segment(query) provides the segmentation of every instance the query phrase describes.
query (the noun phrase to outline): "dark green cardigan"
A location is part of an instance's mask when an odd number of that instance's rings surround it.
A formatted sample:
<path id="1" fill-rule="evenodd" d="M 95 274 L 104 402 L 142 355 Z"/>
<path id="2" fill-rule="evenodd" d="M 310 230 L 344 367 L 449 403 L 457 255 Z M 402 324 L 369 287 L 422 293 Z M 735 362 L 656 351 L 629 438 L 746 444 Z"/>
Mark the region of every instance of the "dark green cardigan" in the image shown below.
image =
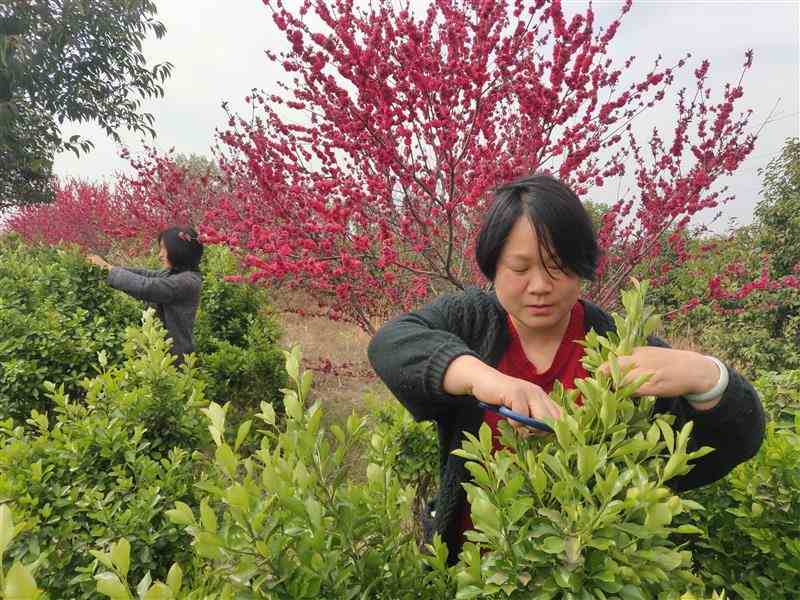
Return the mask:
<path id="1" fill-rule="evenodd" d="M 494 295 L 474 287 L 463 292 L 442 297 L 419 310 L 402 315 L 386 323 L 371 340 L 368 353 L 372 366 L 394 395 L 410 412 L 416 420 L 430 420 L 437 424 L 440 459 L 440 487 L 435 503 L 436 511 L 432 529 L 440 534 L 450 550 L 450 562 L 455 562 L 459 548 L 456 541 L 459 516 L 466 500 L 466 494 L 461 484 L 469 479 L 464 460 L 451 454 L 461 443 L 465 432 L 476 434 L 483 420 L 483 412 L 473 397 L 453 396 L 443 391 L 444 374 L 452 361 L 460 355 L 471 355 L 495 367 L 506 350 L 510 340 L 506 313 Z M 695 467 L 686 475 L 671 480 L 670 485 L 677 491 L 698 487 L 717 480 L 758 451 L 764 435 L 765 417 L 758 395 L 749 382 L 729 366 L 729 385 L 719 404 L 709 411 L 697 412 L 682 398 L 658 398 L 655 411 L 677 415 L 675 426 L 679 428 L 688 420 L 695 421 L 688 450 L 709 446 L 717 450 L 695 461 Z M 590 302 L 582 301 L 585 308 L 585 329 L 604 334 L 615 327 L 609 315 Z M 650 338 L 650 345 L 667 346 L 661 339 Z"/>

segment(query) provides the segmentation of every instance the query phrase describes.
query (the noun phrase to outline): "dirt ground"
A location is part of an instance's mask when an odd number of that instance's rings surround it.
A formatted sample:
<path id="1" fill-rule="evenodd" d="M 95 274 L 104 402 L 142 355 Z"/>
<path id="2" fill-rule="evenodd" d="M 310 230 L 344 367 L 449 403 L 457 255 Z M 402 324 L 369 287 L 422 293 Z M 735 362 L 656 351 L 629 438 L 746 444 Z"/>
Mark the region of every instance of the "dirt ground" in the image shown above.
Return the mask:
<path id="1" fill-rule="evenodd" d="M 391 397 L 388 391 L 372 371 L 366 353 L 370 338 L 368 334 L 352 324 L 332 321 L 324 318 L 303 316 L 284 310 L 286 306 L 306 307 L 312 305 L 308 299 L 296 292 L 273 292 L 273 299 L 276 317 L 284 332 L 280 345 L 287 349 L 298 343 L 301 348 L 305 367 L 314 369 L 313 399 L 322 400 L 326 423 L 343 421 L 353 412 L 364 415 L 368 410 L 368 396 L 379 401 L 389 401 Z M 323 372 L 326 361 L 330 361 L 331 372 Z"/>

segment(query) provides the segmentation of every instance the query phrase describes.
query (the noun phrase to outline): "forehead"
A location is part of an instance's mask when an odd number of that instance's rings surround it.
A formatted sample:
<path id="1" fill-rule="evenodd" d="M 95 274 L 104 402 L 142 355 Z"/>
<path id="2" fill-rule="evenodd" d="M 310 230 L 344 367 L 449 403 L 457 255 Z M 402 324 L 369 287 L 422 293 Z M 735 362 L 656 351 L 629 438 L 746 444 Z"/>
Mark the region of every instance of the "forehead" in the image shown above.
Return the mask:
<path id="1" fill-rule="evenodd" d="M 503 245 L 501 256 L 505 258 L 513 258 L 515 257 L 538 260 L 543 252 L 545 257 L 550 254 L 546 239 L 540 241 L 535 229 L 527 216 L 523 215 L 517 219 Z"/>

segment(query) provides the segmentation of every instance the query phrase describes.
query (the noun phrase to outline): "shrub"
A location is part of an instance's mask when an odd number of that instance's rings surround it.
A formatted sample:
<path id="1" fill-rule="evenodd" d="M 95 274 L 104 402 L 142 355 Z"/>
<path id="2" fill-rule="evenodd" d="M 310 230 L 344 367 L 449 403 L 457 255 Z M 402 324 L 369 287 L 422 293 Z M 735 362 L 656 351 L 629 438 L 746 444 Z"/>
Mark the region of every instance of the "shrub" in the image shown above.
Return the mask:
<path id="1" fill-rule="evenodd" d="M 401 486 L 392 470 L 373 463 L 368 466 L 366 483 L 346 482 L 347 456 L 367 435 L 366 420 L 351 416 L 343 427 L 332 425 L 330 435 L 322 428 L 319 402 L 307 409 L 303 407 L 311 384 L 311 372 L 299 373 L 299 350 L 287 354 L 287 369 L 293 385 L 285 391 L 286 426 L 279 429 L 273 407 L 263 402 L 255 421 L 261 428 L 260 448 L 252 457 L 244 458 L 238 452 L 251 427 L 251 421 L 243 422 L 233 440 L 228 438 L 225 426 L 226 410 L 213 402 L 206 411 L 216 447 L 214 475 L 219 484 L 204 486 L 206 494 L 195 508 L 179 503 L 168 513 L 173 522 L 183 525 L 193 537 L 195 550 L 202 560 L 204 571 L 220 590 L 226 590 L 230 597 L 266 598 L 277 600 L 364 598 L 391 600 L 419 598 L 421 589 L 428 598 L 452 597 L 441 544 L 436 557 L 421 557 L 409 527 L 412 490 Z"/>
<path id="2" fill-rule="evenodd" d="M 690 531 L 692 526 L 672 527 L 666 522 L 681 504 L 647 476 L 658 474 L 658 482 L 685 470 L 683 441 L 673 439 L 674 450 L 660 426 L 618 441 L 617 448 L 627 467 L 620 484 L 599 464 L 585 463 L 586 451 L 574 471 L 581 474 L 596 467 L 598 487 L 617 488 L 622 500 L 611 499 L 598 519 L 608 521 L 581 547 L 568 539 L 556 548 L 554 528 L 570 514 L 580 514 L 580 502 L 561 517 L 548 507 L 532 517 L 533 537 L 546 551 L 524 547 L 525 540 L 501 547 L 487 546 L 483 557 L 475 545 L 464 552 L 465 561 L 447 568 L 445 547 L 436 537 L 427 554 L 421 554 L 406 524 L 411 515 L 412 489 L 401 486 L 389 460 L 382 465 L 370 462 L 365 483 L 344 482 L 348 455 L 367 434 L 366 420 L 351 416 L 343 427 L 332 426 L 330 435 L 323 430 L 320 403 L 304 408 L 311 383 L 310 373 L 299 372 L 300 355 L 296 350 L 286 356 L 292 384 L 285 392 L 286 418 L 279 427 L 273 408 L 265 402 L 254 421 L 241 424 L 234 436 L 226 427 L 226 408 L 213 403 L 205 411 L 216 448 L 213 470 L 201 486 L 205 494 L 197 506 L 179 502 L 167 515 L 193 536 L 199 576 L 193 582 L 182 581 L 180 567 L 173 565 L 164 583 L 128 576 L 128 546 L 122 539 L 100 558 L 108 570 L 97 575 L 98 591 L 113 599 L 132 600 L 135 585 L 141 597 L 195 599 L 205 598 L 298 599 L 303 598 L 393 600 L 428 598 L 610 598 L 647 598 L 697 600 L 708 597 L 677 589 L 703 586 L 689 571 L 689 555 L 665 539 L 670 530 Z M 600 566 L 600 588 L 593 596 L 587 588 L 577 592 L 561 585 L 548 590 L 547 577 L 562 580 L 564 555 L 577 552 L 579 559 L 575 572 Z M 617 411 L 604 412 L 591 400 L 586 407 L 608 431 L 643 427 L 644 415 L 627 398 L 619 402 Z M 238 453 L 255 423 L 261 428 L 259 451 L 249 458 Z M 517 570 L 503 583 L 498 553 L 516 550 Z M 479 508 L 482 533 L 506 511 L 490 512 Z M 549 570 L 527 571 L 525 561 L 554 562 Z M 575 460 L 571 449 L 563 448 L 549 455 L 556 460 Z M 535 596 L 523 587 L 536 576 L 544 585 Z M 536 492 L 516 496 L 516 506 L 532 504 Z M 571 429 L 568 418 L 556 424 L 561 441 Z M 484 495 L 498 492 L 478 476 L 477 483 Z M 497 465 L 511 472 L 508 453 L 501 453 Z M 391 446 L 378 444 L 380 458 L 392 454 Z M 555 483 L 554 498 L 569 490 L 567 485 Z M 672 460 L 652 455 L 655 448 L 667 450 Z M 517 489 L 502 493 L 510 496 L 526 488 L 512 483 Z M 490 579 L 481 590 L 475 581 Z M 617 592 L 604 592 L 603 587 L 617 587 Z M 713 600 L 724 600 L 724 595 L 713 594 Z"/>
<path id="3" fill-rule="evenodd" d="M 10 416 L 18 420 L 25 419 L 32 409 L 45 412 L 52 408 L 44 387 L 45 381 L 59 381 L 69 395 L 81 395 L 80 381 L 93 373 L 93 365 L 99 352 L 103 351 L 111 363 L 121 360 L 125 327 L 136 322 L 138 311 L 134 302 L 115 297 L 105 286 L 101 274 L 74 251 L 55 248 L 30 248 L 23 245 L 14 236 L 0 240 L 0 330 L 4 331 L 0 344 L 0 417 Z"/>
<path id="4" fill-rule="evenodd" d="M 384 402 L 371 398 L 372 434 L 367 452 L 367 460 L 393 472 L 402 486 L 412 486 L 415 491 L 413 507 L 415 525 L 421 525 L 426 516 L 424 512 L 427 508 L 427 501 L 434 496 L 438 483 L 439 458 L 435 426 L 429 422 L 416 422 L 402 405 L 394 401 Z"/>
<path id="5" fill-rule="evenodd" d="M 207 379 L 206 396 L 219 403 L 230 403 L 239 414 L 246 415 L 256 411 L 261 401 L 276 401 L 281 397 L 280 390 L 286 383 L 282 354 L 275 345 L 281 334 L 277 324 L 267 313 L 269 307 L 265 291 L 261 288 L 226 281 L 224 276 L 233 272 L 236 266 L 233 254 L 225 248 L 211 247 L 205 256 L 203 265 L 204 277 L 200 309 L 196 325 L 196 336 L 200 367 Z"/>
<path id="6" fill-rule="evenodd" d="M 645 378 L 624 386 L 616 357 L 628 354 L 656 329 L 659 321 L 643 303 L 646 284 L 622 294 L 627 319 L 614 315 L 617 331 L 604 340 L 592 332 L 586 338 L 585 366 L 591 372 L 608 359 L 612 367 L 610 377 L 600 373 L 576 382 L 576 391 L 556 387 L 550 397 L 563 406 L 564 416 L 553 423 L 556 436 L 521 438 L 505 423 L 500 424 L 504 449 L 493 454 L 490 428 L 482 424 L 479 439 L 470 434 L 458 454 L 469 460 L 467 467 L 475 480 L 466 486 L 475 530 L 466 532 L 467 540 L 460 558 L 465 565 L 458 578 L 459 599 L 495 595 L 512 598 L 568 598 L 677 599 L 688 589 L 702 590 L 702 581 L 692 573 L 691 553 L 681 548 L 670 536 L 700 530 L 690 525 L 676 525 L 672 520 L 679 514 L 699 508 L 696 503 L 679 498 L 665 484 L 673 477 L 689 471 L 688 461 L 708 453 L 708 449 L 686 452 L 692 423 L 675 432 L 671 427 L 672 416 L 650 417 L 656 399 L 631 397 Z M 583 396 L 583 406 L 574 404 L 578 392 Z"/>
<path id="7" fill-rule="evenodd" d="M 695 516 L 692 522 L 703 529 L 704 535 L 693 542 L 701 577 L 714 585 L 725 585 L 742 600 L 754 600 L 768 598 L 778 600 L 795 599 L 800 585 L 800 450 L 800 370 L 781 374 L 768 374 L 755 381 L 767 407 L 776 419 L 768 424 L 766 438 L 760 451 L 755 458 L 739 466 L 727 477 L 711 486 L 692 492 L 691 497 L 706 506 L 705 512 Z"/>
<path id="8" fill-rule="evenodd" d="M 0 341 L 0 418 L 10 416 L 19 421 L 25 420 L 32 409 L 48 413 L 53 408 L 44 387 L 45 381 L 57 381 L 72 399 L 81 399 L 85 392 L 80 382 L 93 374 L 97 355 L 103 352 L 109 365 L 119 364 L 124 358 L 123 342 L 126 327 L 137 323 L 141 304 L 106 285 L 105 272 L 92 266 L 74 249 L 25 245 L 15 236 L 7 236 L 0 241 Z M 277 399 L 285 382 L 280 352 L 274 345 L 280 334 L 277 324 L 265 313 L 268 306 L 264 290 L 226 282 L 223 276 L 234 269 L 233 255 L 224 248 L 210 248 L 204 264 L 206 271 L 196 329 L 198 356 L 197 366 L 206 382 L 206 396 L 219 402 L 231 401 L 243 414 L 258 408 L 259 401 Z"/>
<path id="9" fill-rule="evenodd" d="M 73 401 L 61 386 L 49 385 L 49 394 L 54 406 L 52 426 L 47 416 L 34 410 L 24 426 L 7 419 L 0 426 L 0 502 L 10 502 L 28 530 L 27 543 L 12 546 L 10 555 L 20 561 L 40 556 L 39 582 L 53 599 L 93 597 L 93 574 L 98 564 L 89 551 L 124 536 L 130 539 L 140 561 L 132 574 L 149 571 L 159 576 L 172 561 L 189 557 L 188 536 L 165 519 L 162 511 L 177 500 L 191 501 L 194 466 L 190 454 L 196 448 L 202 448 L 203 428 L 196 405 L 204 403 L 202 385 L 189 363 L 176 371 L 164 337 L 164 331 L 153 312 L 147 311 L 141 328 L 130 328 L 125 346 L 126 360 L 121 366 L 108 367 L 101 355 L 99 375 L 83 384 L 87 392 L 84 402 Z"/>
<path id="10" fill-rule="evenodd" d="M 6 504 L 0 504 L 0 600 L 37 600 L 41 595 L 41 591 L 37 586 L 32 574 L 33 568 L 16 561 L 6 573 L 4 568 L 3 559 L 4 553 L 16 536 L 17 532 L 11 511 Z"/>

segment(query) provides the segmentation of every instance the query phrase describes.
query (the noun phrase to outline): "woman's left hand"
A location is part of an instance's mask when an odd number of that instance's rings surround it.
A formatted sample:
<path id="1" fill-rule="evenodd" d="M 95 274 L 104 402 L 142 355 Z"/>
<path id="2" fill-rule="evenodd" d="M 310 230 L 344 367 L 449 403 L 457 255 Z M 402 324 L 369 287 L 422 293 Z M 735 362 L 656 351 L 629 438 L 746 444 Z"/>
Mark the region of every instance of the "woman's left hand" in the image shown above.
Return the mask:
<path id="1" fill-rule="evenodd" d="M 111 269 L 112 265 L 110 264 L 101 257 L 95 254 L 91 254 L 87 256 L 87 260 L 96 266 L 106 269 Z"/>
<path id="2" fill-rule="evenodd" d="M 715 362 L 697 352 L 648 346 L 634 348 L 632 355 L 619 357 L 618 361 L 622 372 L 630 368 L 624 379 L 625 383 L 629 383 L 644 375 L 650 375 L 649 379 L 633 394 L 639 396 L 653 395 L 659 397 L 674 397 L 707 392 L 715 386 L 720 376 L 719 369 Z M 718 401 L 702 403 L 702 409 L 707 410 L 717 405 Z M 610 373 L 610 367 L 607 362 L 600 367 L 605 373 Z"/>

